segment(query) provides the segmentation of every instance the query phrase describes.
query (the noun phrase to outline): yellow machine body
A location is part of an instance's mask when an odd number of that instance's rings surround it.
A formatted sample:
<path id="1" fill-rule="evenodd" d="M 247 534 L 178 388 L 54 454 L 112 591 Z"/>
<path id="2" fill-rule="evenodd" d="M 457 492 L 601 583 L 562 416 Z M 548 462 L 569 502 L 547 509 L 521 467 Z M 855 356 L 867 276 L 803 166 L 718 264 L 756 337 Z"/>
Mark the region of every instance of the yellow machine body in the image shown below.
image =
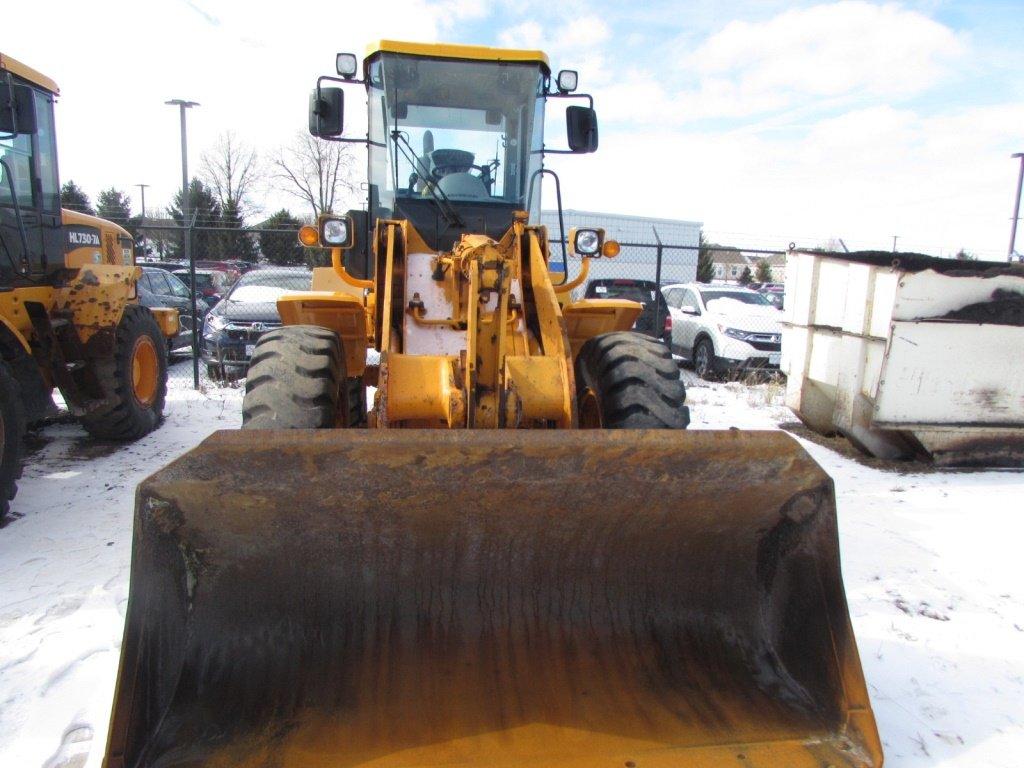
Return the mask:
<path id="1" fill-rule="evenodd" d="M 258 345 L 246 395 L 280 372 L 291 374 L 313 359 L 317 346 L 340 339 L 344 364 L 306 372 L 376 387 L 364 428 L 221 431 L 143 483 L 138 489 L 129 604 L 105 768 L 393 768 L 413 766 L 631 768 L 881 768 L 882 753 L 855 644 L 841 580 L 833 483 L 795 440 L 781 432 L 611 429 L 585 405 L 595 398 L 585 363 L 609 367 L 610 346 L 594 361 L 594 340 L 631 328 L 642 306 L 629 301 L 572 299 L 594 259 L 618 252 L 595 231 L 597 247 L 574 268 L 553 269 L 546 230 L 518 211 L 501 234 L 464 231 L 446 247 L 434 247 L 408 217 L 379 217 L 371 230 L 372 278 L 357 277 L 345 268 L 343 247 L 332 248 L 332 267 L 316 270 L 312 291 L 281 296 L 277 304 L 285 326 L 312 326 L 309 346 L 288 359 L 282 346 Z M 649 338 L 615 359 L 621 386 L 633 386 L 645 356 L 662 361 L 649 391 L 680 384 L 671 358 Z M 535 53 L 382 42 L 381 49 L 413 56 L 547 63 Z M 282 394 L 289 404 L 318 401 L 306 381 Z M 307 231 L 303 243 L 331 245 Z"/>
<path id="2" fill-rule="evenodd" d="M 60 208 L 53 106 L 59 91 L 53 80 L 5 54 L 0 54 L 0 83 L 4 104 L 12 103 L 4 117 L 11 131 L 0 130 L 4 205 L 0 213 L 4 258 L 0 268 L 0 356 L 18 383 L 28 421 L 41 419 L 52 407 L 49 395 L 54 386 L 60 386 L 69 408 L 79 416 L 109 407 L 111 396 L 97 376 L 109 383 L 110 361 L 115 354 L 117 330 L 128 306 L 139 303 L 135 286 L 142 271 L 134 264 L 134 239 L 126 229 L 104 219 Z M 176 309 L 170 308 L 149 309 L 165 339 L 177 335 L 180 326 Z M 155 355 L 146 354 L 136 359 L 142 380 L 166 379 Z"/>

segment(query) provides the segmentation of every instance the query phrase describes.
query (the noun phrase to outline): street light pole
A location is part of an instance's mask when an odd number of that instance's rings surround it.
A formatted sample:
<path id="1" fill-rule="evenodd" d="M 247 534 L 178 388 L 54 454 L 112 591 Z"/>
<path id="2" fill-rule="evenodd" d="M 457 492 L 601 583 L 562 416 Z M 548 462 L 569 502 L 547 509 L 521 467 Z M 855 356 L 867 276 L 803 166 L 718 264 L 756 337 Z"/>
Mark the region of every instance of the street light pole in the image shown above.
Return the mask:
<path id="1" fill-rule="evenodd" d="M 1015 245 L 1017 226 L 1018 221 L 1020 217 L 1020 208 L 1022 188 L 1022 183 L 1024 183 L 1024 153 L 1016 153 L 1011 157 L 1020 159 L 1020 168 L 1016 190 L 1014 210 L 1011 226 L 1011 233 L 1008 254 L 1008 261 L 1012 261 L 1015 250 Z"/>
<path id="2" fill-rule="evenodd" d="M 186 109 L 200 105 L 196 102 L 178 99 L 166 101 L 165 105 L 178 106 L 180 113 L 180 122 L 182 169 L 182 201 L 183 249 L 184 255 L 189 264 L 192 329 L 193 375 L 195 389 L 199 389 L 199 351 L 196 294 L 196 285 L 195 264 L 191 252 L 191 236 L 192 224 L 189 218 L 189 192 L 187 158 L 187 142 Z"/>

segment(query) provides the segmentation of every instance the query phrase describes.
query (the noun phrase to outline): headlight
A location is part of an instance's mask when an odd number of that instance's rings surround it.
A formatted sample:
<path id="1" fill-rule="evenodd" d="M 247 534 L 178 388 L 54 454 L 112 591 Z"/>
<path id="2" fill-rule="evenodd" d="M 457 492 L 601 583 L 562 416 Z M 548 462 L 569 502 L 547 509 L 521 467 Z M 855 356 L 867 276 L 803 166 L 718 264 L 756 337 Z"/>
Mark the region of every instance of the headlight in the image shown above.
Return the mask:
<path id="1" fill-rule="evenodd" d="M 321 216 L 318 221 L 320 244 L 327 247 L 350 248 L 354 245 L 353 240 L 353 227 L 351 219 L 347 216 L 339 216 L 327 214 Z"/>
<path id="2" fill-rule="evenodd" d="M 722 332 L 726 335 L 737 340 L 746 341 L 751 334 L 746 331 L 734 328 L 722 327 Z"/>
<path id="3" fill-rule="evenodd" d="M 325 222 L 324 227 L 324 242 L 331 245 L 339 245 L 345 243 L 348 238 L 348 228 L 346 222 L 338 220 L 330 220 Z"/>
<path id="4" fill-rule="evenodd" d="M 586 256 L 591 256 L 595 255 L 599 252 L 601 245 L 601 237 L 597 230 L 589 229 L 581 229 L 576 231 L 574 241 L 574 249 L 576 253 Z"/>
<path id="5" fill-rule="evenodd" d="M 228 323 L 227 319 L 220 315 L 211 313 L 206 316 L 203 328 L 203 335 L 206 336 L 221 331 L 226 327 Z"/>

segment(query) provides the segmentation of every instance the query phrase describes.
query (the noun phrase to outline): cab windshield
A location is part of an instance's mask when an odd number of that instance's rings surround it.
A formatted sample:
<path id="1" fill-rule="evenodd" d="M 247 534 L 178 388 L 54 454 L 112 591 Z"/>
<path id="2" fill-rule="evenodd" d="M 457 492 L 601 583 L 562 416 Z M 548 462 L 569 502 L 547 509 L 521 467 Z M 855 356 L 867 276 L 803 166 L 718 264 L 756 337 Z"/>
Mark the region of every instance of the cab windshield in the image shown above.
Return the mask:
<path id="1" fill-rule="evenodd" d="M 432 200 L 457 206 L 464 203 L 503 204 L 524 209 L 530 173 L 540 166 L 543 129 L 543 74 L 539 63 L 486 62 L 428 58 L 382 52 L 369 66 L 370 183 L 380 206 L 391 209 L 402 200 Z"/>

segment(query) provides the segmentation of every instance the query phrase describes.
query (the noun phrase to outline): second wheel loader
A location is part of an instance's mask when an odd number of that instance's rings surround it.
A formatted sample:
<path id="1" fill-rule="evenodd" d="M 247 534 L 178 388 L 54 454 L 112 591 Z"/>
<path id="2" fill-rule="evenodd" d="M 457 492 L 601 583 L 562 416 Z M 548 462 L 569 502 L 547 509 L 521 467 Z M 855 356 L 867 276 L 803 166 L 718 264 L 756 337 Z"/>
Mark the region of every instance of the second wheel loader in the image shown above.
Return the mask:
<path id="1" fill-rule="evenodd" d="M 833 483 L 791 437 L 769 432 L 690 432 L 679 370 L 661 343 L 630 330 L 642 307 L 633 301 L 572 299 L 594 258 L 614 258 L 619 247 L 599 229 L 575 229 L 567 237 L 577 274 L 556 253 L 538 219 L 545 104 L 562 97 L 587 102 L 567 108 L 568 152 L 596 150 L 597 124 L 590 97 L 575 95 L 575 72 L 553 78 L 542 52 L 383 41 L 369 51 L 358 79 L 355 57 L 338 55 L 339 86 L 318 85 L 311 98 L 310 131 L 342 141 L 343 87 L 365 86 L 368 102 L 369 204 L 365 231 L 358 217 L 326 215 L 299 235 L 305 245 L 330 248 L 334 264 L 315 271 L 313 291 L 280 297 L 282 328 L 261 337 L 248 372 L 242 430 L 219 433 L 145 482 L 138 491 L 130 594 L 106 768 L 401 766 L 517 766 L 877 768 L 883 758 L 852 633 L 840 574 Z"/>
<path id="2" fill-rule="evenodd" d="M 141 271 L 134 264 L 134 240 L 128 231 L 112 222 L 61 208 L 54 112 L 58 88 L 50 78 L 0 52 L 0 522 L 8 511 L 22 467 L 22 440 L 26 427 L 56 412 L 50 393 L 58 388 L 71 413 L 93 437 L 109 440 L 135 440 L 157 427 L 162 418 L 167 386 L 167 339 L 178 334 L 179 320 L 176 309 L 142 307 L 137 300 L 136 284 Z"/>

